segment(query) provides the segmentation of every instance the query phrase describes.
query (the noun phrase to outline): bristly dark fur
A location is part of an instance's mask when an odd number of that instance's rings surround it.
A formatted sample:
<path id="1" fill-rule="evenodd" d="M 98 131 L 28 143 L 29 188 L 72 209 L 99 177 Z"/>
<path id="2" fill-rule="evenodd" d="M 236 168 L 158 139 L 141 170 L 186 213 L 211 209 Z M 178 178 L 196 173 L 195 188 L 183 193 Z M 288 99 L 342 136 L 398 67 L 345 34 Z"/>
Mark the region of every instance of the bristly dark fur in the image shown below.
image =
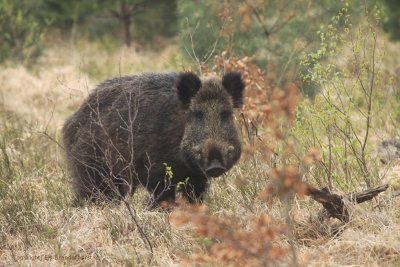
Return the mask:
<path id="1" fill-rule="evenodd" d="M 241 107 L 243 104 L 243 94 L 244 88 L 245 86 L 243 81 L 242 80 L 240 72 L 230 72 L 226 74 L 225 74 L 223 78 L 222 83 L 224 87 L 230 94 L 232 96 L 234 107 L 237 108 Z"/>
<path id="2" fill-rule="evenodd" d="M 144 73 L 146 74 L 113 78 L 102 83 L 91 93 L 81 106 L 64 124 L 62 134 L 69 170 L 73 179 L 74 190 L 78 199 L 87 198 L 94 201 L 125 197 L 129 194 L 133 194 L 139 185 L 144 186 L 151 194 L 151 207 L 155 207 L 165 201 L 170 202 L 175 201 L 175 192 L 178 184 L 184 184 L 181 188 L 183 195 L 191 202 L 200 201 L 208 186 L 210 175 L 219 176 L 218 170 L 228 170 L 240 159 L 241 147 L 239 135 L 232 116 L 233 112 L 232 101 L 238 104 L 243 90 L 238 74 L 225 75 L 225 84 L 223 88 L 221 78 L 201 79 L 193 73 Z M 172 168 L 173 178 L 167 180 L 165 163 Z M 214 165 L 218 167 L 211 170 Z"/>
<path id="3" fill-rule="evenodd" d="M 196 102 L 208 102 L 208 101 L 212 102 L 216 102 L 222 104 L 228 104 L 230 95 L 229 94 L 225 89 L 221 89 L 220 87 L 212 86 L 213 84 L 209 82 L 204 83 L 208 87 L 201 90 L 197 93 L 195 98 L 194 98 Z"/>

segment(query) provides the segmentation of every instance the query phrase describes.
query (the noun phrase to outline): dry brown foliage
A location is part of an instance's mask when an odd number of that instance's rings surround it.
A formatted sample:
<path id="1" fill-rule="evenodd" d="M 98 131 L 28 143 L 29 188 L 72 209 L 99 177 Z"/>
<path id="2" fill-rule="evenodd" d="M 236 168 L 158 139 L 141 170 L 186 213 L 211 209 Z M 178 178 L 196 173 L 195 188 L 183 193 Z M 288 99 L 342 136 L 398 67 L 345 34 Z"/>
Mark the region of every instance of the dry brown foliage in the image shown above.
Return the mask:
<path id="1" fill-rule="evenodd" d="M 191 206 L 185 205 L 171 215 L 170 220 L 174 225 L 179 226 L 190 224 L 194 226 L 194 234 L 199 237 L 210 238 L 210 244 L 206 246 L 206 253 L 199 251 L 192 256 L 194 257 L 183 256 L 183 263 L 188 264 L 194 261 L 198 263 L 219 264 L 226 266 L 266 266 L 270 264 L 284 259 L 287 253 L 286 249 L 279 246 L 274 243 L 276 236 L 285 232 L 286 227 L 265 214 L 252 218 L 251 229 L 245 229 L 235 222 L 235 218 L 221 218 L 211 213 L 205 205 Z"/>

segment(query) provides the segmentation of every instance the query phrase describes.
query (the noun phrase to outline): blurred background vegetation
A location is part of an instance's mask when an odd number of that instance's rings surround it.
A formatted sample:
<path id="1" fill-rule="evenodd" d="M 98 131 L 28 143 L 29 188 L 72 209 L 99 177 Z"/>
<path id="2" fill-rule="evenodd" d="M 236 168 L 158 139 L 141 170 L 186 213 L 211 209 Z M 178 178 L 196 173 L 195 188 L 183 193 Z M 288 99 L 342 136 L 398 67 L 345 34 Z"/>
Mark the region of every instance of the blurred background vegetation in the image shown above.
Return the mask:
<path id="1" fill-rule="evenodd" d="M 316 33 L 322 25 L 326 25 L 344 4 L 344 1 L 334 1 L 324 0 L 320 1 L 302 0 L 295 1 L 261 0 L 200 1 L 194 0 L 120 0 L 116 1 L 106 0 L 90 0 L 86 1 L 72 0 L 67 1 L 51 0 L 0 0 L 0 63 L 15 61 L 29 63 L 35 60 L 44 48 L 56 40 L 74 44 L 79 40 L 86 40 L 103 43 L 109 50 L 124 45 L 129 46 L 134 45 L 139 49 L 159 49 L 169 44 L 171 40 L 178 43 L 184 57 L 193 58 L 202 63 L 206 63 L 214 54 L 220 54 L 224 51 L 237 56 L 252 56 L 262 69 L 271 67 L 299 72 L 298 56 L 303 52 L 311 49 L 318 44 L 319 37 Z M 382 16 L 383 20 L 382 27 L 393 40 L 400 39 L 400 2 L 396 0 L 369 0 L 367 5 L 378 6 L 383 11 Z M 358 12 L 352 12 L 352 20 L 356 21 Z M 355 2 L 349 7 L 356 9 L 361 6 Z"/>

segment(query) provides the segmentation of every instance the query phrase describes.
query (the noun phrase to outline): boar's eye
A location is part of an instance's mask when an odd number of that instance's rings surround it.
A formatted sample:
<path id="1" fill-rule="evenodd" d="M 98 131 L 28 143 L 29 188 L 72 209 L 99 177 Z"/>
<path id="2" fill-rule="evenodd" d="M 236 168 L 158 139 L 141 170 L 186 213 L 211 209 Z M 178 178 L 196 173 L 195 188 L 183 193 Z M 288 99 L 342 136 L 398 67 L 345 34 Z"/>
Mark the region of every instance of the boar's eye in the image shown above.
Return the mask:
<path id="1" fill-rule="evenodd" d="M 193 116 L 194 118 L 198 120 L 202 120 L 204 116 L 204 112 L 200 111 L 194 111 Z"/>
<path id="2" fill-rule="evenodd" d="M 232 112 L 228 110 L 225 110 L 221 112 L 220 115 L 221 121 L 225 122 L 226 121 L 230 120 L 232 116 Z"/>

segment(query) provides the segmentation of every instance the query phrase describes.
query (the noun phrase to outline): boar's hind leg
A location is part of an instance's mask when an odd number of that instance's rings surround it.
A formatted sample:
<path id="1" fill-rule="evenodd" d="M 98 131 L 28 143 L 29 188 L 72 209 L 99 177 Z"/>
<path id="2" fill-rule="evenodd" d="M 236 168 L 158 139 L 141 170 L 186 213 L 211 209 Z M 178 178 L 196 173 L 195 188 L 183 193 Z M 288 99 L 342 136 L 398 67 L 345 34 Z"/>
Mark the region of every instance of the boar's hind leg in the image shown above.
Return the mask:
<path id="1" fill-rule="evenodd" d="M 114 190 L 112 191 L 117 194 L 117 198 L 119 199 L 124 198 L 127 196 L 132 196 L 135 191 L 137 187 L 137 184 L 134 177 L 130 177 L 118 176 L 119 177 L 114 177 L 113 186 Z"/>
<path id="2" fill-rule="evenodd" d="M 111 177 L 107 174 L 110 173 L 98 167 L 93 167 L 88 164 L 82 164 L 76 162 L 73 170 L 75 174 L 73 183 L 76 195 L 77 195 L 78 199 L 88 199 L 94 202 L 111 201 L 123 198 L 131 191 L 133 192 L 135 188 L 132 183 L 128 183 L 128 179 L 117 177 Z"/>
<path id="3" fill-rule="evenodd" d="M 198 177 L 194 178 L 190 177 L 187 183 L 186 181 L 182 187 L 182 191 L 183 195 L 187 198 L 190 203 L 199 203 L 203 201 L 204 194 L 206 190 L 207 190 L 209 185 L 206 179 Z"/>

